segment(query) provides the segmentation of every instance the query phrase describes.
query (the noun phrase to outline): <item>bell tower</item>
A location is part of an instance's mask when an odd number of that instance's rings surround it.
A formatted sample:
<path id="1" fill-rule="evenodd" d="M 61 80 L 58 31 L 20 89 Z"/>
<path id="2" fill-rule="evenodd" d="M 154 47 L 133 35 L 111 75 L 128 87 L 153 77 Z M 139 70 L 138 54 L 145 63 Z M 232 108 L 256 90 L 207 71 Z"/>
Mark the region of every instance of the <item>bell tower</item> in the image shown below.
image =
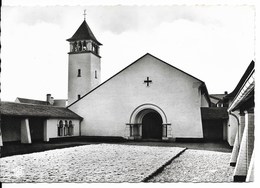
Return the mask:
<path id="1" fill-rule="evenodd" d="M 84 20 L 78 29 L 72 37 L 66 40 L 70 43 L 69 59 L 68 66 L 68 105 L 69 105 L 79 99 L 84 95 L 99 85 L 101 81 L 101 77 L 100 73 L 101 69 L 99 48 L 102 44 L 97 40 L 92 32 L 85 19 L 85 10 L 84 13 Z"/>

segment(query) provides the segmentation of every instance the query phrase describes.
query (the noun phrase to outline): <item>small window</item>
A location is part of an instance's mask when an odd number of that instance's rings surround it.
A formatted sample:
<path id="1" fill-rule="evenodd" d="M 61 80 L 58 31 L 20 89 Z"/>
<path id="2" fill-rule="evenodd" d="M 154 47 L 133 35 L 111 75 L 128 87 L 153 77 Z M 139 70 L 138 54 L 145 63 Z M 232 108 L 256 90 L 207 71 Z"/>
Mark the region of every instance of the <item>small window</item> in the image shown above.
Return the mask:
<path id="1" fill-rule="evenodd" d="M 87 50 L 86 41 L 84 41 L 83 44 L 83 51 L 86 51 Z"/>
<path id="2" fill-rule="evenodd" d="M 81 69 L 78 69 L 78 75 L 76 76 L 81 77 Z"/>
<path id="3" fill-rule="evenodd" d="M 71 120 L 69 122 L 69 134 L 71 137 L 74 133 L 74 129 L 73 131 L 74 127 L 74 126 Z"/>
<path id="4" fill-rule="evenodd" d="M 95 69 L 95 79 L 97 79 L 97 71 Z"/>
<path id="5" fill-rule="evenodd" d="M 77 42 L 75 41 L 73 45 L 73 52 L 77 52 L 78 51 Z"/>
<path id="6" fill-rule="evenodd" d="M 81 97 L 81 95 L 78 95 L 78 99 L 82 98 Z"/>
<path id="7" fill-rule="evenodd" d="M 69 134 L 69 126 L 67 120 L 65 120 L 64 131 L 64 136 L 70 135 Z"/>
<path id="8" fill-rule="evenodd" d="M 63 136 L 63 122 L 64 121 L 60 120 L 58 126 L 58 136 Z"/>

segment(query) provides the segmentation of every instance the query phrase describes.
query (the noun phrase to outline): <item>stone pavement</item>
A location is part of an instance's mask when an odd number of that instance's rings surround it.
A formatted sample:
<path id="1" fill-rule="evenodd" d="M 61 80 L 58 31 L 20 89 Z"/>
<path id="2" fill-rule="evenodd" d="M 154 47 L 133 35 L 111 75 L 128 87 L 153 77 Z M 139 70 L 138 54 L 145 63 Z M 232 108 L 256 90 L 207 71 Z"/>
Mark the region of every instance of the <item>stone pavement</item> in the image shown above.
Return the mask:
<path id="1" fill-rule="evenodd" d="M 210 151 L 195 150 L 187 149 L 181 156 L 172 161 L 168 166 L 166 166 L 162 172 L 149 180 L 147 182 L 215 182 L 232 182 L 233 178 L 234 167 L 229 166 L 230 153 Z"/>
<path id="2" fill-rule="evenodd" d="M 29 154 L 0 158 L 0 182 L 140 182 L 170 160 L 185 148 L 171 147 L 161 147 L 139 146 L 120 145 L 112 144 L 95 144 L 93 145 L 79 146 L 70 148 L 53 150 Z"/>

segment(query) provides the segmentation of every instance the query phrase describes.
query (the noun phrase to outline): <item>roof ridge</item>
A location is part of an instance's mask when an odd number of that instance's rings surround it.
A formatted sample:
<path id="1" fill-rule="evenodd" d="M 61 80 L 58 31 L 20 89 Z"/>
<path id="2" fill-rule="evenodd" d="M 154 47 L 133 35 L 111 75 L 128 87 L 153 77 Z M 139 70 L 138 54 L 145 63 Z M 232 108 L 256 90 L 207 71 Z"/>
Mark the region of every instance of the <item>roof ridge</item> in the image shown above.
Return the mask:
<path id="1" fill-rule="evenodd" d="M 27 98 L 17 97 L 17 99 L 21 99 L 30 100 L 37 101 L 46 102 L 48 102 L 44 100 L 32 99 Z"/>
<path id="2" fill-rule="evenodd" d="M 0 102 L 1 104 L 4 103 L 10 103 L 20 105 L 36 106 L 53 107 L 58 108 L 67 108 L 65 107 L 58 106 L 48 105 L 40 104 L 26 103 L 11 102 L 9 101 L 2 101 Z"/>

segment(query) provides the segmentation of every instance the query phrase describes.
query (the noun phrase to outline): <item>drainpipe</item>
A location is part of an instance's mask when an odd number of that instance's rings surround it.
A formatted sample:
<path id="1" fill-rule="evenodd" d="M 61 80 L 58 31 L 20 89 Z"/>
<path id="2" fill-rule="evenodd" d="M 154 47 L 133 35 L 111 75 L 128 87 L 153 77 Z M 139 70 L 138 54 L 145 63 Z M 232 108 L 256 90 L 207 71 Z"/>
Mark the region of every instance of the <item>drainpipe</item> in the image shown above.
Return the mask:
<path id="1" fill-rule="evenodd" d="M 230 111 L 229 110 L 229 115 L 233 116 L 233 118 L 234 116 L 237 121 L 237 125 L 238 127 L 237 131 L 238 129 L 237 135 L 238 133 L 238 143 L 240 143 L 239 140 L 239 127 L 240 125 L 239 118 L 234 114 Z"/>

